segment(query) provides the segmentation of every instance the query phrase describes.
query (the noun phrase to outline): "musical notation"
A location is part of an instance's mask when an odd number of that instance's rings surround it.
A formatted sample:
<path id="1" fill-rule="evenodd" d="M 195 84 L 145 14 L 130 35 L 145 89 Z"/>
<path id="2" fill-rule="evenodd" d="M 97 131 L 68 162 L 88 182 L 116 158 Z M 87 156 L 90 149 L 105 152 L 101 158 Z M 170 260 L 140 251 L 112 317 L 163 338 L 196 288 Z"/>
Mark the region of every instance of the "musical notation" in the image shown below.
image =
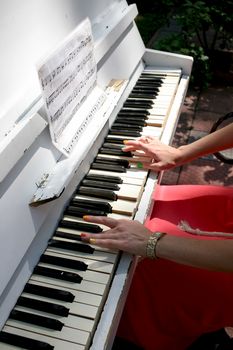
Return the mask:
<path id="1" fill-rule="evenodd" d="M 95 87 L 97 78 L 96 75 L 97 69 L 94 57 L 94 49 L 90 21 L 86 18 L 78 27 L 59 47 L 40 67 L 38 73 L 42 90 L 42 94 L 45 104 L 50 130 L 51 138 L 56 147 L 67 156 L 73 147 L 66 146 L 73 143 L 73 139 L 84 122 L 82 115 L 80 121 L 76 115 L 88 96 Z M 73 122 L 70 128 L 70 124 L 73 120 L 75 117 L 75 123 Z M 69 127 L 69 132 L 64 131 Z"/>

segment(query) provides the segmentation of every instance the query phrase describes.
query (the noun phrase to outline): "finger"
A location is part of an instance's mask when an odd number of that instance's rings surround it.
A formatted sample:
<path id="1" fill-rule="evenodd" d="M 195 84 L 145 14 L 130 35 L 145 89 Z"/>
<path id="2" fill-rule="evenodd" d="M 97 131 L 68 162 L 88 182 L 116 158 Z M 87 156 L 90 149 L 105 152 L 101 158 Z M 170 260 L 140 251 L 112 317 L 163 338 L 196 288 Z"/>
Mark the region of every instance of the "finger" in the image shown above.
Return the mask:
<path id="1" fill-rule="evenodd" d="M 113 228 L 117 225 L 118 221 L 118 220 L 104 216 L 94 216 L 84 215 L 83 217 L 84 221 L 100 224 L 102 224 L 111 228 Z"/>

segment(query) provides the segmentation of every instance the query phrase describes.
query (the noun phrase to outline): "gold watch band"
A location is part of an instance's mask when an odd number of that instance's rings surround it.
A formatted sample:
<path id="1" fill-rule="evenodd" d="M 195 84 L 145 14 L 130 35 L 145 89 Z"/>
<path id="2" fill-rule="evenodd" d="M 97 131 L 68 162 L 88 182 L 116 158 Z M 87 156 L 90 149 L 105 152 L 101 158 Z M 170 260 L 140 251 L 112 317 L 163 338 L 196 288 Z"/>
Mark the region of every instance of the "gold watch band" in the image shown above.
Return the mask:
<path id="1" fill-rule="evenodd" d="M 158 240 L 166 233 L 160 232 L 155 232 L 151 234 L 148 240 L 146 248 L 146 257 L 150 258 L 151 259 L 155 259 L 157 258 L 156 253 L 156 246 L 158 242 Z"/>

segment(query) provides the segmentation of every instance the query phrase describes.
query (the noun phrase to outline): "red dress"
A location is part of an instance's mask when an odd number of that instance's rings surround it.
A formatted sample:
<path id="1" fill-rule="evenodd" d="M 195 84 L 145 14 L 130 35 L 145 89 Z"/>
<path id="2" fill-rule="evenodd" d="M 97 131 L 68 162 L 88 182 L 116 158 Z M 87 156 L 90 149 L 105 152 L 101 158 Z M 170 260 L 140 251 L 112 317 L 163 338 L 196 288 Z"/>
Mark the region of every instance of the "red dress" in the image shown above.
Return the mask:
<path id="1" fill-rule="evenodd" d="M 183 350 L 193 343 L 203 333 L 214 331 L 227 326 L 233 326 L 233 273 L 215 272 L 181 265 L 161 259 L 155 260 L 143 259 L 137 266 L 118 330 L 118 335 L 137 344 L 145 350 Z M 180 220 L 185 220 L 194 228 L 210 231 L 233 232 L 233 188 L 216 186 L 177 185 L 175 186 L 157 186 L 154 196 L 155 202 L 151 217 L 146 221 L 146 226 L 153 231 L 163 231 L 173 235 L 193 237 L 193 235 L 182 231 L 176 226 Z M 198 236 L 197 239 L 222 239 L 224 238 L 202 237 Z"/>

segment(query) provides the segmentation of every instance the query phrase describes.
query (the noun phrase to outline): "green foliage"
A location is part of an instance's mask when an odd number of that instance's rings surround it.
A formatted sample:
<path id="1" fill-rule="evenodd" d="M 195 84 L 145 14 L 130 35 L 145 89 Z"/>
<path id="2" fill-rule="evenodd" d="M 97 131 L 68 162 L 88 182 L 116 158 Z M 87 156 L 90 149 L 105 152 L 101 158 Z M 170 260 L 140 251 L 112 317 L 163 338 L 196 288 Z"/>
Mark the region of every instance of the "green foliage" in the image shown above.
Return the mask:
<path id="1" fill-rule="evenodd" d="M 176 11 L 174 17 L 179 25 L 181 26 L 182 34 L 186 36 L 187 43 L 195 39 L 204 50 L 207 55 L 210 51 L 220 47 L 223 48 L 230 48 L 232 44 L 233 24 L 233 2 L 226 0 L 217 0 L 219 1 L 211 0 L 200 0 L 192 2 L 189 0 L 185 0 L 181 6 Z"/>
<path id="2" fill-rule="evenodd" d="M 202 47 L 192 43 L 188 46 L 186 45 L 186 41 L 181 35 L 173 34 L 159 41 L 160 42 L 155 43 L 154 48 L 158 50 L 176 53 L 192 56 L 194 58 L 194 62 L 191 78 L 191 84 L 196 87 L 202 88 L 206 88 L 210 82 L 212 76 L 210 70 L 209 59 L 207 55 L 206 56 Z"/>
<path id="3" fill-rule="evenodd" d="M 177 24 L 179 30 L 176 34 L 170 35 L 166 38 L 160 39 L 152 48 L 166 51 L 184 54 L 193 56 L 194 62 L 192 77 L 193 84 L 197 85 L 201 87 L 206 87 L 210 82 L 214 65 L 215 49 L 224 49 L 226 50 L 233 49 L 233 0 L 196 0 L 192 1 L 188 0 L 181 1 L 175 0 L 161 0 L 159 5 L 166 6 L 170 16 L 170 20 L 173 19 Z"/>

